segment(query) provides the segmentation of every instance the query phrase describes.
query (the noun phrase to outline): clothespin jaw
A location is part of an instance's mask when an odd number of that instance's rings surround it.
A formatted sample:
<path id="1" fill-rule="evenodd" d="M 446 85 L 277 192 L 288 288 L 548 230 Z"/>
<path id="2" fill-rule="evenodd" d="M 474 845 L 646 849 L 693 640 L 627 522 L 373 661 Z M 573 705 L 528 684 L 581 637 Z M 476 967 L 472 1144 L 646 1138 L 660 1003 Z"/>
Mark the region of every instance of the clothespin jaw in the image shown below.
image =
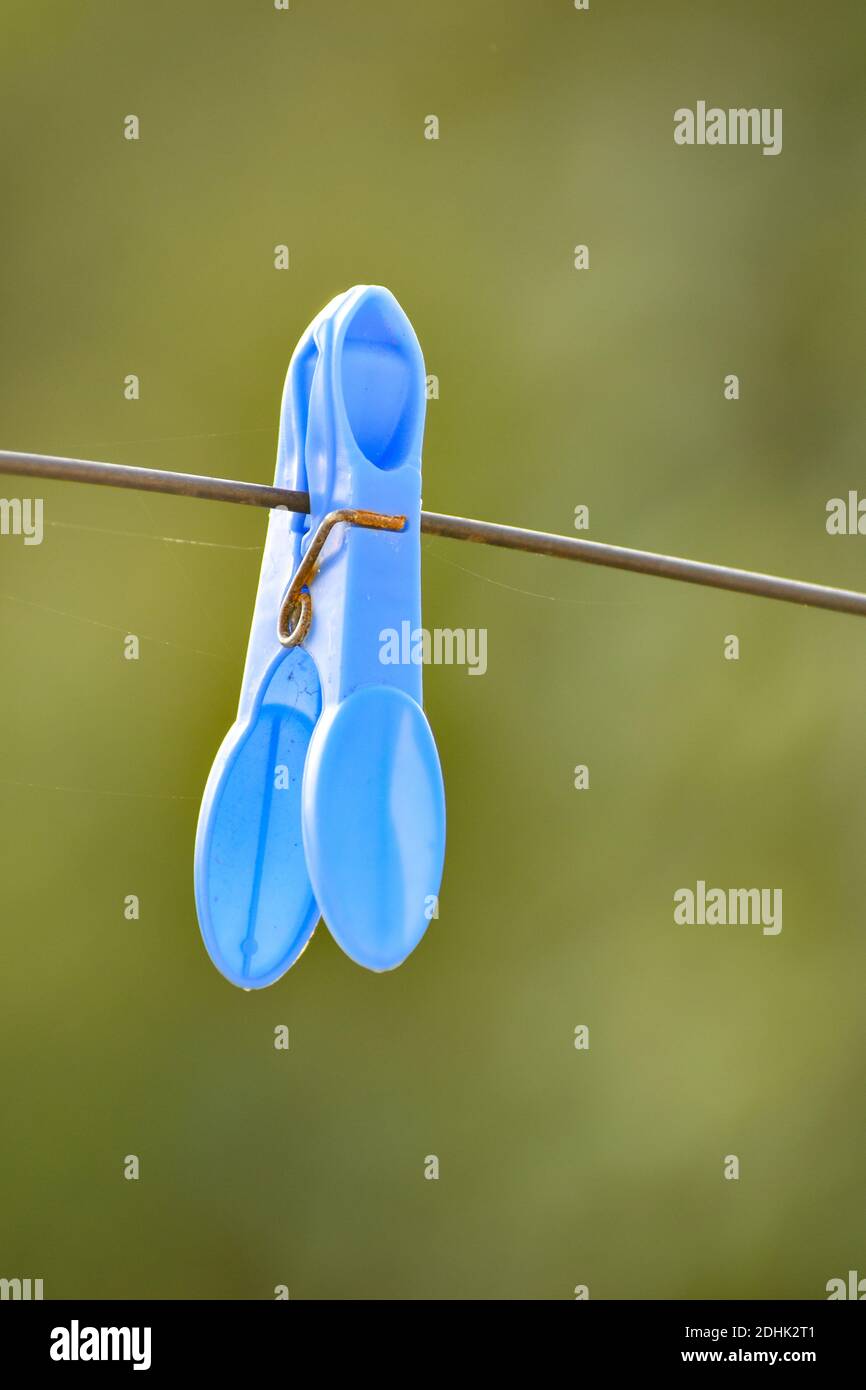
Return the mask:
<path id="1" fill-rule="evenodd" d="M 322 685 L 323 711 L 310 742 L 302 790 L 302 826 L 309 873 L 326 922 L 338 942 L 353 959 L 376 971 L 398 966 L 419 942 L 436 909 L 444 857 L 445 823 L 444 790 L 436 746 L 422 707 L 422 669 L 419 663 L 387 664 L 382 659 L 388 633 L 419 630 L 421 619 L 420 552 L 421 453 L 426 402 L 424 361 L 413 329 L 392 293 L 380 287 L 358 287 L 343 297 L 315 328 L 320 354 L 311 389 L 306 458 L 311 507 L 310 537 L 328 514 L 343 507 L 404 521 L 399 527 L 346 525 L 327 545 L 312 587 L 313 617 L 305 645 L 315 661 Z"/>
<path id="2" fill-rule="evenodd" d="M 436 746 L 421 706 L 422 685 L 420 664 L 389 665 L 381 658 L 388 633 L 421 625 L 420 554 L 421 449 L 426 401 L 423 357 L 410 323 L 390 292 L 379 287 L 357 287 L 331 301 L 305 332 L 291 361 L 282 406 L 275 486 L 310 493 L 309 518 L 271 513 L 237 716 L 215 760 L 204 794 L 196 842 L 196 901 L 202 935 L 214 963 L 230 981 L 248 989 L 270 984 L 291 966 L 305 947 L 321 913 L 338 943 L 353 959 L 373 970 L 391 970 L 414 949 L 436 911 L 444 854 L 444 790 Z"/>
<path id="3" fill-rule="evenodd" d="M 217 754 L 205 788 L 197 830 L 194 873 L 197 914 L 205 945 L 215 965 L 228 980 L 244 989 L 261 988 L 280 978 L 304 950 L 320 916 L 307 871 L 302 840 L 300 790 L 309 740 L 321 710 L 321 694 L 315 664 L 304 650 L 286 651 L 275 633 L 275 618 L 286 587 L 300 561 L 307 517 L 279 509 L 271 510 L 236 719 Z M 291 359 L 282 398 L 275 482 L 277 487 L 306 491 L 305 449 L 310 388 L 317 355 L 313 322 L 303 335 Z"/>

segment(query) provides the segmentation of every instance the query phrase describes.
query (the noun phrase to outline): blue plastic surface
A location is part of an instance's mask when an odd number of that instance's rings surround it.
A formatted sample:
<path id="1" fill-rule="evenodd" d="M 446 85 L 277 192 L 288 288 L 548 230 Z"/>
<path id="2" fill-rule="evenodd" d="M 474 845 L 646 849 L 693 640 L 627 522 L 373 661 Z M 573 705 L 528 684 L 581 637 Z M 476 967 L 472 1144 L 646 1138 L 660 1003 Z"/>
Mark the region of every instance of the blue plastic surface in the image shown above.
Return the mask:
<path id="1" fill-rule="evenodd" d="M 276 618 L 282 596 L 299 562 L 307 518 L 276 509 L 270 516 L 237 716 L 216 757 L 204 793 L 199 816 L 195 855 L 195 891 L 198 919 L 206 947 L 216 967 L 233 983 L 247 989 L 270 985 L 293 964 L 309 940 L 320 915 L 306 869 L 300 821 L 301 783 L 308 744 L 322 705 L 318 676 L 311 658 L 301 649 L 286 651 L 277 639 Z M 315 321 L 302 337 L 289 366 L 282 400 L 275 486 L 306 491 L 305 449 L 309 395 L 317 354 L 313 334 Z"/>
<path id="2" fill-rule="evenodd" d="M 382 287 L 357 287 L 332 301 L 309 327 L 292 358 L 283 399 L 276 484 L 311 492 L 310 518 L 272 512 L 236 722 L 219 751 L 204 794 L 196 845 L 196 902 L 204 941 L 215 964 L 230 981 L 248 989 L 272 983 L 297 960 L 322 914 L 336 940 L 354 960 L 375 971 L 400 965 L 422 937 L 435 908 L 444 860 L 445 824 L 444 791 L 436 747 L 422 707 L 421 665 L 382 664 L 387 632 L 420 628 L 420 463 L 425 407 L 425 372 L 418 340 L 395 298 Z M 314 618 L 303 648 L 286 651 L 275 636 L 278 607 L 311 535 L 324 515 L 340 506 L 407 516 L 407 526 L 399 533 L 339 525 L 330 533 L 311 587 Z"/>

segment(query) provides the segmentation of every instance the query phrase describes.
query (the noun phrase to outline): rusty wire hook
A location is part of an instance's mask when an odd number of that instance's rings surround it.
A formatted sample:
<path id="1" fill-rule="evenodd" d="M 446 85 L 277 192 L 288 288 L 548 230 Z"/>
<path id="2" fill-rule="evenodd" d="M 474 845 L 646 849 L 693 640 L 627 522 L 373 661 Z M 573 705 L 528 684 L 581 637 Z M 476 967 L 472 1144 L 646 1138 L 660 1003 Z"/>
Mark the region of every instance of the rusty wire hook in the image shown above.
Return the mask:
<path id="1" fill-rule="evenodd" d="M 291 648 L 301 644 L 308 634 L 312 619 L 312 600 L 309 588 L 315 573 L 316 563 L 330 532 L 335 525 L 341 522 L 370 529 L 401 532 L 406 524 L 406 516 L 389 515 L 357 509 L 338 509 L 327 514 L 320 523 L 291 582 L 280 607 L 277 627 L 279 640 L 284 647 Z"/>

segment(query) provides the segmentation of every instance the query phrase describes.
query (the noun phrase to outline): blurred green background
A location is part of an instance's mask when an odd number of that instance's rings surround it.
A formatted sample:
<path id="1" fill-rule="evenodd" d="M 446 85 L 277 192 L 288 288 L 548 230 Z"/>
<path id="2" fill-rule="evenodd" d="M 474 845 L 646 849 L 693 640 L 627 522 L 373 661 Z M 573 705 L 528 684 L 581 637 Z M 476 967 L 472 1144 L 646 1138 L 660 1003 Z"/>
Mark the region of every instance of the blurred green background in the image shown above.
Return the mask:
<path id="1" fill-rule="evenodd" d="M 865 1268 L 864 627 L 854 619 L 428 538 L 423 551 L 425 624 L 489 629 L 489 674 L 428 668 L 424 699 L 444 763 L 450 834 L 440 918 L 404 968 L 378 977 L 351 964 L 321 927 L 292 973 L 260 995 L 237 992 L 214 971 L 200 942 L 192 898 L 192 849 L 200 791 L 236 704 L 266 519 L 256 510 L 45 482 L 45 544 L 0 538 L 0 1045 L 2 1053 L 0 1276 L 43 1277 L 46 1297 L 269 1298 L 280 1283 L 296 1298 L 570 1298 L 579 1282 L 596 1298 L 824 1298 L 827 1279 Z M 441 396 L 428 407 L 424 493 L 427 507 L 569 533 L 577 503 L 591 507 L 591 537 L 863 588 L 866 540 L 825 534 L 825 501 L 863 483 L 864 6 L 856 0 L 593 2 L 583 14 L 568 0 L 354 0 L 158 3 L 107 0 L 64 7 L 6 0 L 0 49 L 1 446 L 270 481 L 281 390 L 293 344 L 321 305 L 354 282 L 388 284 L 413 320 Z M 784 150 L 676 148 L 673 109 L 699 101 L 784 109 Z M 672 893 L 696 882 L 784 889 L 784 929 L 674 927 Z M 123 660 L 124 634 L 142 637 L 141 660 Z M 740 1156 L 740 1182 L 723 1181 L 723 1157 Z M 590 270 L 573 270 L 574 244 L 590 245 Z M 590 765 L 590 790 L 573 790 L 574 764 Z M 3 496 L 32 496 L 35 488 L 0 478 Z M 741 400 L 723 400 L 727 373 L 740 374 Z M 290 271 L 273 269 L 275 244 L 290 245 Z M 142 1160 L 138 1184 L 121 1176 L 128 1153 Z M 140 401 L 123 399 L 126 374 L 141 376 Z M 289 1025 L 290 1052 L 273 1050 L 275 1025 Z M 129 113 L 142 121 L 138 144 L 121 137 Z M 741 640 L 739 663 L 721 656 L 728 633 Z M 424 1181 L 424 1156 L 436 1153 L 441 1180 Z M 141 920 L 123 918 L 129 893 L 141 896 Z M 423 139 L 426 115 L 439 115 L 439 142 Z M 572 1046 L 580 1023 L 591 1028 L 588 1053 Z"/>

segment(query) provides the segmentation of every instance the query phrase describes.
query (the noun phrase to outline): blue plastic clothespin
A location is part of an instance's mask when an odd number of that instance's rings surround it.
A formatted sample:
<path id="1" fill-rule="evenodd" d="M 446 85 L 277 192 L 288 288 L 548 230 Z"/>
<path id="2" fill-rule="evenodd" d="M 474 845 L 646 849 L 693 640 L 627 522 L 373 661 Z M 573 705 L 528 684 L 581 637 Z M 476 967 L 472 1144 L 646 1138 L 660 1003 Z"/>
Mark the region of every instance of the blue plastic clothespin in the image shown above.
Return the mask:
<path id="1" fill-rule="evenodd" d="M 425 372 L 420 348 L 408 320 L 390 292 L 380 287 L 357 287 L 331 301 L 305 332 L 291 360 L 283 401 L 275 485 L 310 492 L 310 518 L 271 513 L 238 714 L 215 760 L 203 798 L 196 844 L 196 902 L 204 942 L 219 970 L 244 989 L 269 985 L 295 963 L 322 914 L 337 942 L 355 960 L 373 970 L 391 970 L 414 949 L 428 925 L 438 894 L 444 855 L 444 792 L 436 747 L 421 705 L 421 665 L 384 665 L 380 659 L 386 633 L 420 626 L 420 460 L 425 408 Z"/>

